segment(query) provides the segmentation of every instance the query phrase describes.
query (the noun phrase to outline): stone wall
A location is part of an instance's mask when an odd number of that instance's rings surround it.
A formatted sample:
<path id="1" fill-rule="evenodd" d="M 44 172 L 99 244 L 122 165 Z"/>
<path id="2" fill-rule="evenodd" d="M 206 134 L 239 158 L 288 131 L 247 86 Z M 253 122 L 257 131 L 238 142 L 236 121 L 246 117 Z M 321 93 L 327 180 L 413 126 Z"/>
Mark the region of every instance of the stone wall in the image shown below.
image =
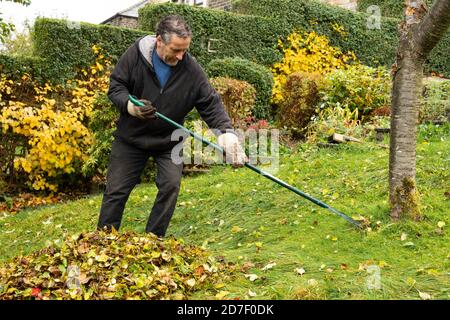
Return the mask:
<path id="1" fill-rule="evenodd" d="M 138 25 L 138 21 L 136 18 L 120 16 L 117 16 L 112 19 L 113 20 L 108 21 L 108 23 L 106 24 L 110 25 L 127 28 L 133 29 L 137 29 Z"/>
<path id="2" fill-rule="evenodd" d="M 227 11 L 231 9 L 231 0 L 207 0 L 207 6 L 210 8 L 223 10 Z"/>

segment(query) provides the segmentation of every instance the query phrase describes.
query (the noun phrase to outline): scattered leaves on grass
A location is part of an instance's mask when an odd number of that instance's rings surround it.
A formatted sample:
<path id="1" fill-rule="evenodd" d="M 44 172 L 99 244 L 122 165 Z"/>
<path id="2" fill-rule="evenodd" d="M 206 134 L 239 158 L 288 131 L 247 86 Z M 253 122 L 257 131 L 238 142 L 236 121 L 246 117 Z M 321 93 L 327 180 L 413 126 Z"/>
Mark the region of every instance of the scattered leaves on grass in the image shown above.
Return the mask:
<path id="1" fill-rule="evenodd" d="M 141 235 L 133 232 L 119 233 L 115 232 L 107 233 L 100 231 L 71 236 L 60 242 L 27 256 L 19 257 L 0 266 L 0 300 L 19 299 L 37 299 L 41 300 L 62 299 L 187 299 L 191 293 L 224 281 L 229 277 L 234 269 L 234 265 L 218 262 L 204 250 L 198 247 L 186 245 L 172 237 L 162 240 L 151 234 Z"/>
<path id="2" fill-rule="evenodd" d="M 364 262 L 359 264 L 358 272 L 359 271 L 366 271 L 369 267 L 374 266 L 376 266 L 382 269 L 384 268 L 388 268 L 390 267 L 388 263 L 386 261 L 382 260 L 378 261 L 378 264 L 376 261 L 372 260 L 368 260 Z"/>

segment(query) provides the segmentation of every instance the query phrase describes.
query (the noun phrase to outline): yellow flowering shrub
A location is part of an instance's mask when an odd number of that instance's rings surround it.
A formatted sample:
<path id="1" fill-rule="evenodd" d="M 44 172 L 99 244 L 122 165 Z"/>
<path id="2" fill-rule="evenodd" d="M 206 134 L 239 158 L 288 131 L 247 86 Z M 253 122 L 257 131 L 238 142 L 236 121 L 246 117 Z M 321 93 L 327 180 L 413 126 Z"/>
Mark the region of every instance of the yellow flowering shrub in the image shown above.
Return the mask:
<path id="1" fill-rule="evenodd" d="M 272 102 L 279 105 L 284 99 L 283 88 L 289 75 L 295 72 L 301 72 L 325 74 L 337 69 L 344 69 L 350 63 L 357 60 L 356 56 L 352 52 L 344 53 L 338 48 L 331 46 L 326 36 L 321 36 L 314 32 L 305 33 L 295 32 L 288 36 L 286 44 L 279 40 L 278 45 L 284 56 L 281 62 L 274 64 L 272 70 L 274 77 L 274 84 L 272 98 Z"/>
<path id="2" fill-rule="evenodd" d="M 5 75 L 0 75 L 0 108 L 2 105 L 2 97 L 3 97 L 2 93 L 5 94 L 9 95 L 11 94 L 12 86 L 15 83 L 11 80 L 7 79 Z"/>
<path id="3" fill-rule="evenodd" d="M 95 64 L 88 70 L 80 70 L 77 79 L 67 81 L 65 86 L 52 86 L 47 83 L 42 86 L 33 81 L 28 75 L 23 75 L 21 83 L 14 83 L 1 76 L 0 91 L 0 99 L 3 94 L 8 96 L 8 100 L 0 100 L 0 126 L 2 135 L 14 135 L 27 138 L 26 152 L 19 156 L 9 155 L 14 157 L 14 171 L 27 174 L 29 186 L 35 190 L 44 190 L 57 191 L 62 176 L 79 172 L 83 162 L 87 160 L 87 151 L 92 142 L 92 135 L 87 126 L 87 118 L 91 115 L 96 95 L 100 92 L 106 93 L 108 89 L 110 61 L 101 53 L 101 49 L 95 46 L 91 49 L 97 54 Z M 29 91 L 30 83 L 33 90 L 29 95 L 25 94 Z"/>

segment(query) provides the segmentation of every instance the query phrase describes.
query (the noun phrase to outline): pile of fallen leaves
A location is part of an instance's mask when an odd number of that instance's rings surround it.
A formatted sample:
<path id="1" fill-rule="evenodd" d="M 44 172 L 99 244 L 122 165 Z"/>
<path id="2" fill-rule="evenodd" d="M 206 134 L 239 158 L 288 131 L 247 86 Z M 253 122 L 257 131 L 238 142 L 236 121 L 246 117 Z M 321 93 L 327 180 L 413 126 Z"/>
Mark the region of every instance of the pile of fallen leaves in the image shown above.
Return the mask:
<path id="1" fill-rule="evenodd" d="M 58 242 L 28 256 L 18 257 L 0 267 L 0 300 L 11 299 L 176 299 L 187 299 L 194 291 L 204 289 L 214 289 L 214 285 L 225 280 L 232 273 L 234 266 L 215 259 L 201 248 L 184 244 L 175 238 L 160 239 L 151 234 L 142 235 L 131 232 L 110 232 L 97 231 L 67 237 L 64 241 Z"/>
<path id="2" fill-rule="evenodd" d="M 39 206 L 53 204 L 62 202 L 64 198 L 64 193 L 56 196 L 52 195 L 42 197 L 38 196 L 28 193 L 24 193 L 16 196 L 12 198 L 5 196 L 0 196 L 0 212 L 8 212 L 14 214 L 26 208 L 37 207 Z"/>

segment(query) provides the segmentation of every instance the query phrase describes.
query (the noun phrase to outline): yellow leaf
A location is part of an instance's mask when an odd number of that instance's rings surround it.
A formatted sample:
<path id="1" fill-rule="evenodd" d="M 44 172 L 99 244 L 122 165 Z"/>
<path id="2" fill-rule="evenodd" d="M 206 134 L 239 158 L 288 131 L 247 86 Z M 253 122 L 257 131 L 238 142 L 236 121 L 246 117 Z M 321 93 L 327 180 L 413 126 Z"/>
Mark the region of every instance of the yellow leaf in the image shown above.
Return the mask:
<path id="1" fill-rule="evenodd" d="M 214 288 L 216 289 L 220 289 L 224 287 L 226 285 L 222 283 L 219 283 L 215 285 Z"/>
<path id="2" fill-rule="evenodd" d="M 243 230 L 241 227 L 237 226 L 233 226 L 231 230 L 232 233 L 237 233 Z"/>
<path id="3" fill-rule="evenodd" d="M 222 299 L 230 293 L 231 292 L 225 291 L 221 291 L 215 295 L 216 298 L 220 300 Z"/>

